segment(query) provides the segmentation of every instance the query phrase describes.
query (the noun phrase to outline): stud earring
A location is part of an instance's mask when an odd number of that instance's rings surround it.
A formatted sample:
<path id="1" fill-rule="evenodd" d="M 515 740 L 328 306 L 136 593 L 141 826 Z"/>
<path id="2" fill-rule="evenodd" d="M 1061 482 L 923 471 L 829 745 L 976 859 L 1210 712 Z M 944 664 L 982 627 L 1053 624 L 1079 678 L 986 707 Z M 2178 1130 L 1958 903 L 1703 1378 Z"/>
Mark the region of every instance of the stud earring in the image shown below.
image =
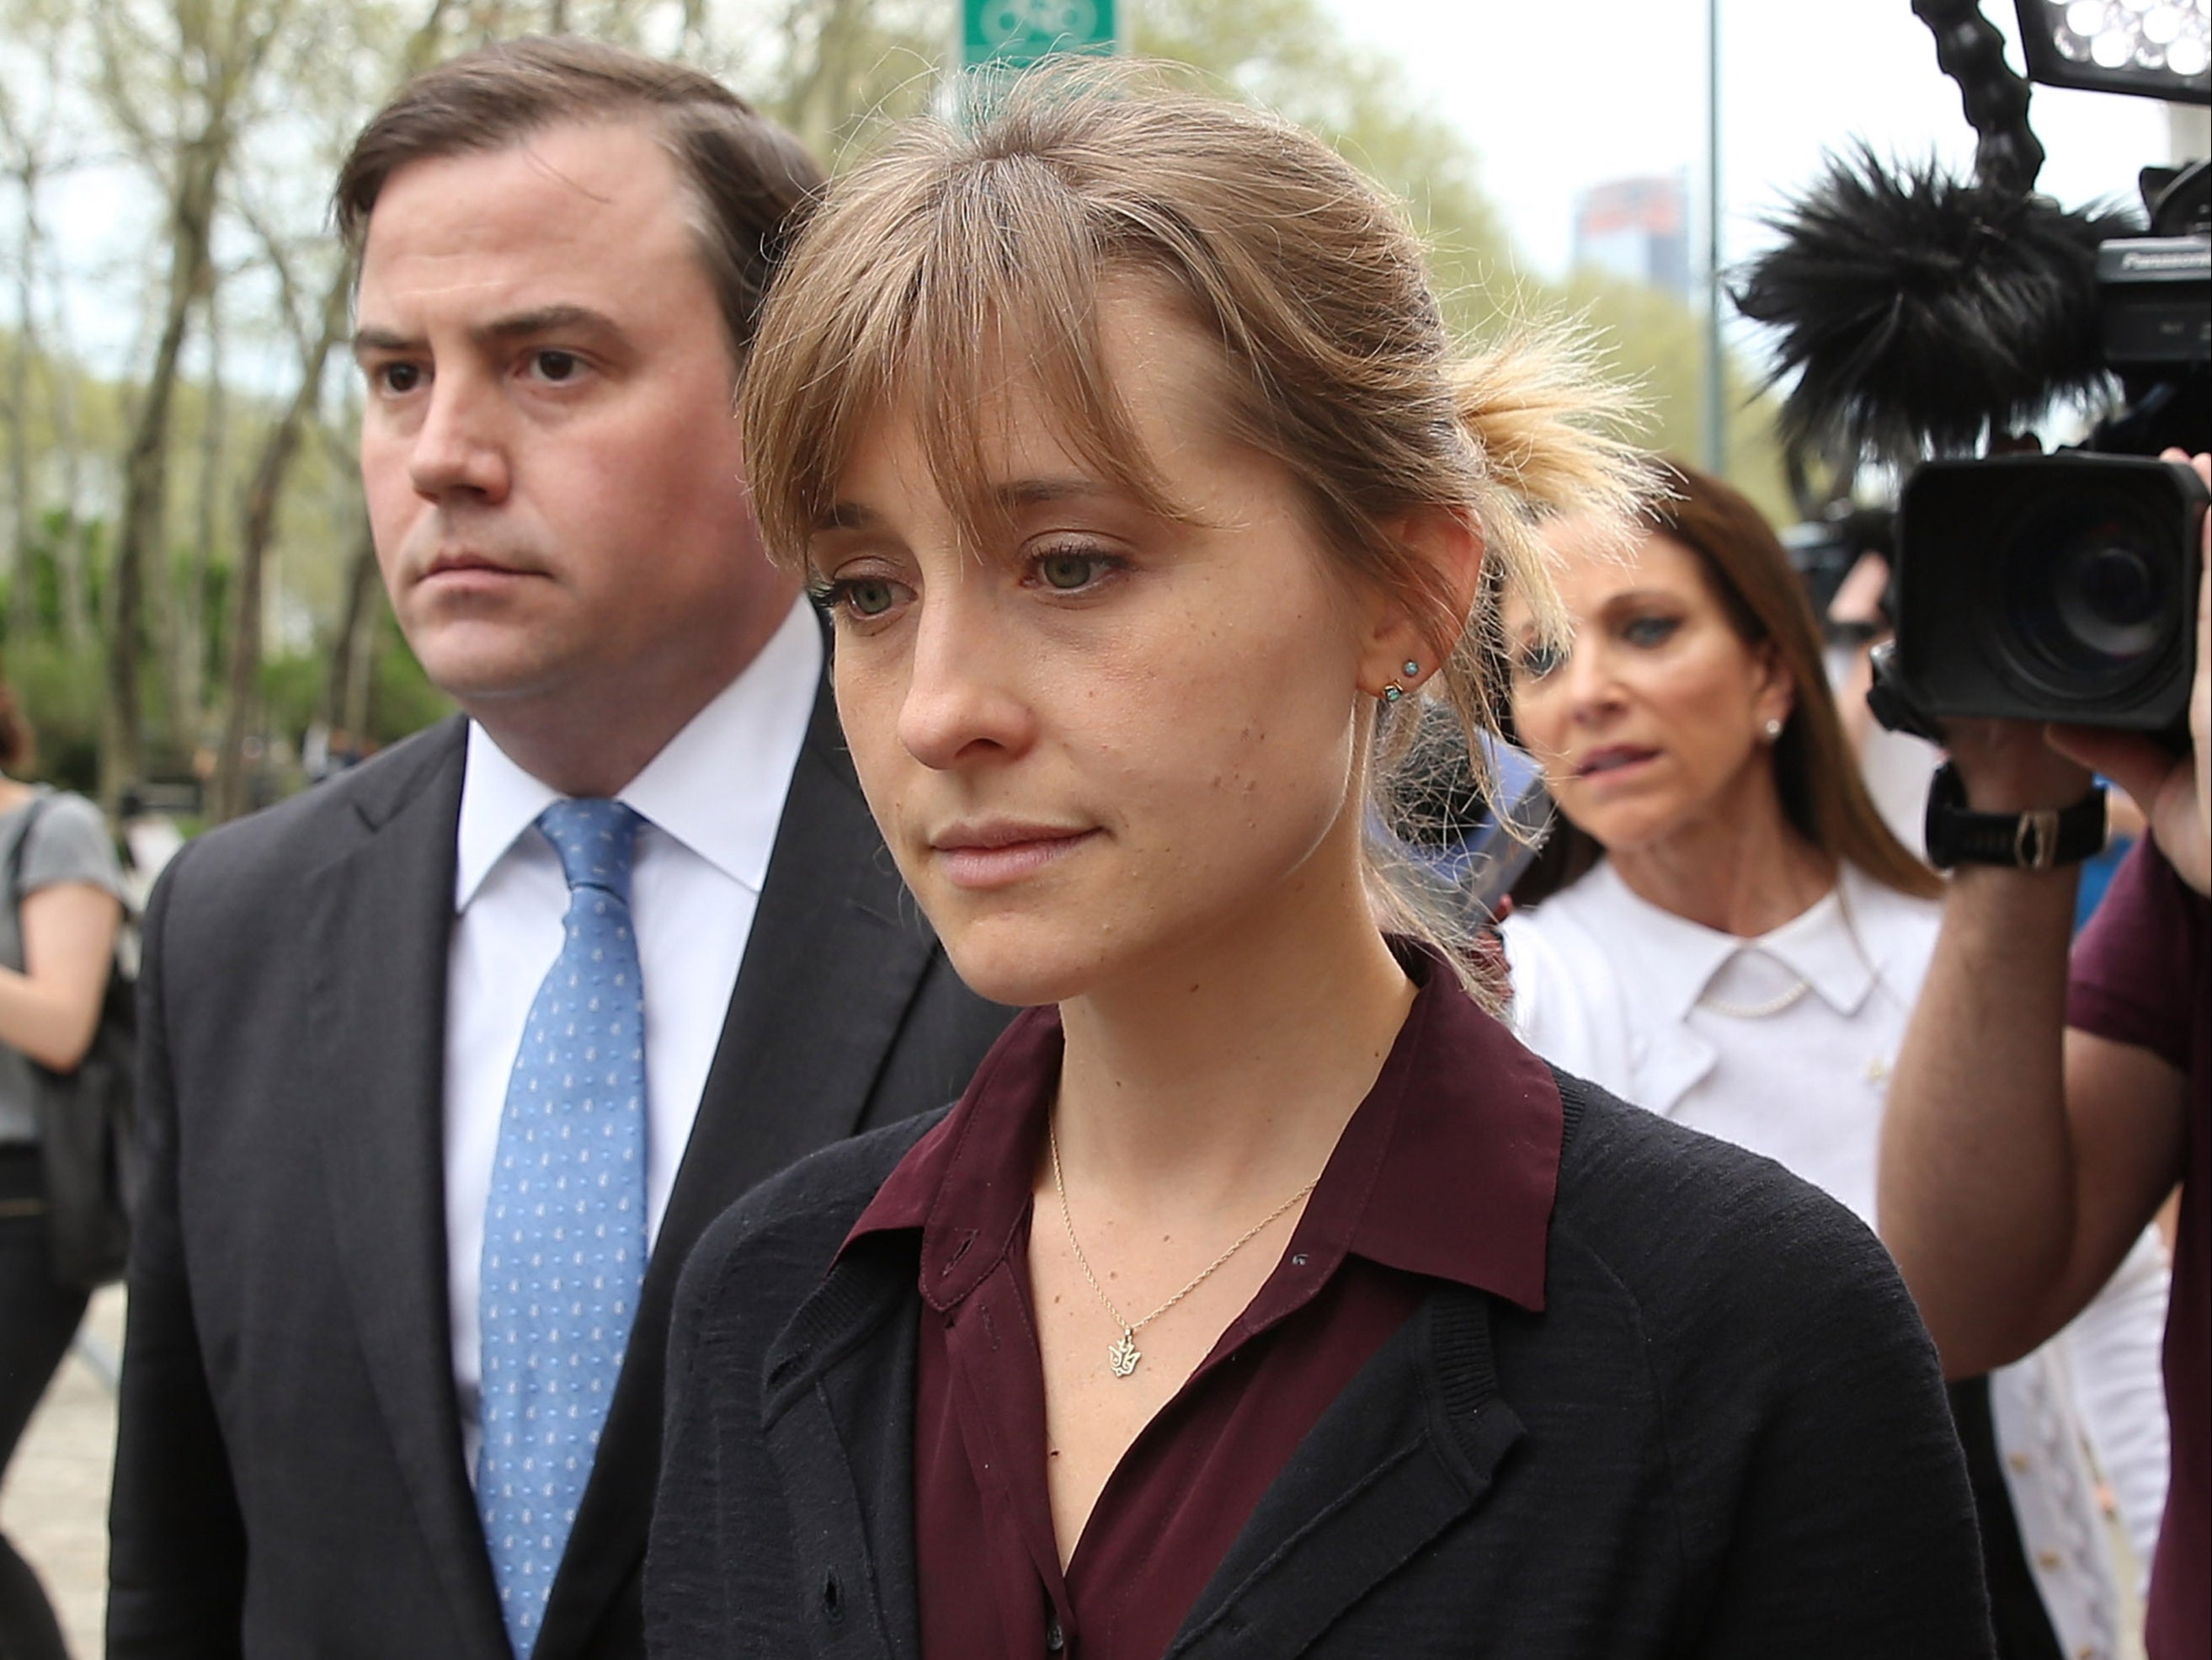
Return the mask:
<path id="1" fill-rule="evenodd" d="M 1784 729 L 1784 722 L 1780 718 L 1769 718 L 1764 724 L 1763 732 L 1766 739 L 1770 742 L 1777 741 Z"/>
<path id="2" fill-rule="evenodd" d="M 1382 700 L 1387 705 L 1394 706 L 1402 700 L 1406 690 L 1395 681 L 1386 684 L 1382 692 Z"/>
<path id="3" fill-rule="evenodd" d="M 1409 678 L 1419 676 L 1420 671 L 1420 666 L 1417 660 L 1409 659 L 1403 665 L 1403 672 Z"/>

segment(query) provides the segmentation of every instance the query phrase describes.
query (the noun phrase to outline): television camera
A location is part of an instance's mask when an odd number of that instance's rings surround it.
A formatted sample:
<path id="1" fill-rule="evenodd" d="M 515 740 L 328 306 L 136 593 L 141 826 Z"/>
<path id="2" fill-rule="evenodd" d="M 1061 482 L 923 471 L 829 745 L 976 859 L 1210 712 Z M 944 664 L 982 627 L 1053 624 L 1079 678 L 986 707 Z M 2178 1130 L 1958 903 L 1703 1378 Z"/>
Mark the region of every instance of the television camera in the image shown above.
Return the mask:
<path id="1" fill-rule="evenodd" d="M 1783 429 L 1794 474 L 1823 460 L 1848 476 L 1867 463 L 1902 471 L 1890 606 L 1897 640 L 1880 655 L 1873 703 L 1883 724 L 1925 732 L 1951 715 L 2054 721 L 2185 734 L 2207 490 L 2191 468 L 2156 459 L 2165 448 L 2212 450 L 2212 171 L 2203 161 L 2142 170 L 2140 209 L 2068 211 L 2033 189 L 2045 155 L 2027 123 L 2029 85 L 2004 62 L 2002 38 L 1973 0 L 1914 0 L 1978 137 L 1974 179 L 1953 179 L 1933 165 L 1887 167 L 1864 146 L 1832 161 L 1826 177 L 1774 222 L 1783 240 L 1749 266 L 1734 296 L 1743 314 L 1780 329 L 1776 380 L 1797 376 L 1784 403 Z M 2206 0 L 2016 0 L 2030 76 L 2039 81 L 2202 104 L 2212 99 Z M 2081 444 L 2046 456 L 2016 435 L 2069 400 L 2106 410 Z"/>

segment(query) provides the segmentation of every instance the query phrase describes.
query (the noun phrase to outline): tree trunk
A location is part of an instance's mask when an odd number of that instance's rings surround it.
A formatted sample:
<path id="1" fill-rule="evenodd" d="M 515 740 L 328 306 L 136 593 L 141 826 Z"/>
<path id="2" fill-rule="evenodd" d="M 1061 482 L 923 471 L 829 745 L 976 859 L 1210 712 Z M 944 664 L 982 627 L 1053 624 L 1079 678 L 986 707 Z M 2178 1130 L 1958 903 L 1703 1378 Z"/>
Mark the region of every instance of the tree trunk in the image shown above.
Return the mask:
<path id="1" fill-rule="evenodd" d="M 372 656 L 369 632 L 381 591 L 373 535 L 364 517 L 349 562 L 341 622 L 335 635 L 322 706 L 324 722 L 334 730 L 359 731 L 358 710 L 354 704 L 354 690 L 356 660 Z"/>
<path id="2" fill-rule="evenodd" d="M 209 645 L 206 593 L 222 514 L 224 463 L 227 447 L 228 388 L 222 374 L 223 346 L 219 289 L 210 287 L 203 313 L 208 347 L 209 368 L 204 392 L 204 421 L 195 505 L 196 525 L 188 563 L 175 596 L 175 646 L 168 663 L 172 741 L 189 750 L 200 741 L 204 714 Z"/>
<path id="3" fill-rule="evenodd" d="M 362 551 L 366 556 L 357 569 L 358 578 L 354 592 L 362 600 L 355 619 L 349 652 L 348 671 L 334 726 L 351 734 L 357 749 L 366 746 L 372 723 L 372 702 L 380 654 L 387 642 L 389 611 L 374 556 L 373 541 L 364 524 Z"/>
<path id="4" fill-rule="evenodd" d="M 125 787 L 139 780 L 143 768 L 144 723 L 138 676 L 146 623 L 145 588 L 149 565 L 158 582 L 164 573 L 169 425 L 174 386 L 192 305 L 210 278 L 210 242 L 218 179 L 229 141 L 223 118 L 218 113 L 179 159 L 179 184 L 171 214 L 172 257 L 164 324 L 126 453 L 124 506 L 111 581 L 112 597 L 109 619 L 107 733 L 100 762 L 101 804 L 112 814 Z"/>
<path id="5" fill-rule="evenodd" d="M 23 195 L 22 239 L 17 269 L 17 330 L 10 362 L 10 431 L 9 465 L 14 515 L 10 591 L 6 635 L 11 646 L 28 639 L 35 617 L 34 547 L 39 519 L 31 477 L 31 370 L 39 347 L 34 307 L 34 287 L 38 228 L 34 211 L 36 170 L 27 163 L 17 173 L 16 182 Z"/>
<path id="6" fill-rule="evenodd" d="M 319 336 L 303 355 L 301 382 L 289 404 L 266 439 L 247 496 L 241 526 L 232 618 L 226 716 L 217 763 L 215 816 L 226 820 L 252 810 L 252 778 L 246 752 L 247 740 L 258 725 L 264 575 L 285 477 L 319 403 L 325 364 L 346 324 L 351 273 L 341 266 L 325 296 Z"/>
<path id="7" fill-rule="evenodd" d="M 64 513 L 64 530 L 52 551 L 57 566 L 61 636 L 69 648 L 79 647 L 92 633 L 88 569 L 92 526 L 82 512 L 82 447 L 76 423 L 76 368 L 65 353 L 60 362 L 49 363 L 56 442 L 62 456 L 61 499 Z"/>
<path id="8" fill-rule="evenodd" d="M 30 407 L 30 366 L 33 353 L 32 331 L 26 325 L 15 339 L 10 362 L 9 472 L 14 516 L 9 595 L 5 627 L 8 643 L 16 645 L 30 638 L 35 622 L 35 545 L 39 519 L 31 477 L 29 423 Z"/>

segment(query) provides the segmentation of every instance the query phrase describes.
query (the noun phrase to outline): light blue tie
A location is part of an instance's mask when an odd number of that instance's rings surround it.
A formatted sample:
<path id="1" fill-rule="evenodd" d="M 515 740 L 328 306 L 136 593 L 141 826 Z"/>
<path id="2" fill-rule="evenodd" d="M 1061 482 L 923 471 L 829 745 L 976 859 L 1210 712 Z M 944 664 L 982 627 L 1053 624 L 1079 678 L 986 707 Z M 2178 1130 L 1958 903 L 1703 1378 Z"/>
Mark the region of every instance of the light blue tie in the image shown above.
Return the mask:
<path id="1" fill-rule="evenodd" d="M 480 1283 L 482 1443 L 476 1491 L 505 1621 L 516 1655 L 529 1655 L 590 1471 L 632 1324 L 645 1262 L 646 1081 L 641 973 L 629 902 L 634 842 L 641 820 L 620 802 L 588 800 L 556 802 L 536 822 L 559 854 L 570 890 L 562 952 L 536 994 L 507 1088 L 487 1207 Z"/>

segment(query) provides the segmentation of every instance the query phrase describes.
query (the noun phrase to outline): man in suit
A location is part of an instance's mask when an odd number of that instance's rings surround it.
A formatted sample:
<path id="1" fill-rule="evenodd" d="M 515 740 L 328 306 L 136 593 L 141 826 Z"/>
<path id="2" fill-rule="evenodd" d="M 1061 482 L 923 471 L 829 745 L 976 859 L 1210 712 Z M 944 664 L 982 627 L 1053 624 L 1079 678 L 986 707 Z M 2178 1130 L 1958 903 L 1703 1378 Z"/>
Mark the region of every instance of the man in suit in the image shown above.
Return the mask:
<path id="1" fill-rule="evenodd" d="M 339 225 L 360 258 L 356 351 L 368 385 L 361 464 L 381 569 L 410 645 L 466 713 L 301 798 L 198 840 L 176 859 L 149 909 L 143 974 L 146 1195 L 134 1247 L 112 1526 L 110 1655 L 568 1660 L 641 1652 L 638 1582 L 657 1462 L 666 1310 L 684 1254 L 707 1222 L 745 1189 L 813 1147 L 956 1095 L 1006 1014 L 961 988 L 899 883 L 865 809 L 823 685 L 824 638 L 793 581 L 764 559 L 747 504 L 731 398 L 775 249 L 821 178 L 797 143 L 703 76 L 587 43 L 541 40 L 474 52 L 412 82 L 362 133 L 338 185 Z"/>

